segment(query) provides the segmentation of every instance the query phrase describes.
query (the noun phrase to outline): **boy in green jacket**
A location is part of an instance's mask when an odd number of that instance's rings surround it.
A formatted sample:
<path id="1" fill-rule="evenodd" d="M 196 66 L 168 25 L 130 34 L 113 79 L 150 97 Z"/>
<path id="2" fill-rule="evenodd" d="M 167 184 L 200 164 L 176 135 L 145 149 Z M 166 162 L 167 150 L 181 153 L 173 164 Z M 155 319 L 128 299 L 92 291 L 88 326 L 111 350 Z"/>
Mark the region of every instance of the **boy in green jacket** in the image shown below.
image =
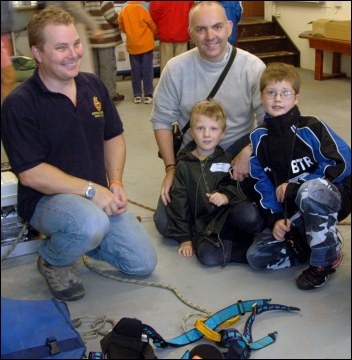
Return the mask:
<path id="1" fill-rule="evenodd" d="M 218 144 L 226 133 L 226 115 L 220 103 L 214 99 L 197 102 L 190 113 L 190 127 L 193 139 L 181 152 L 178 158 L 177 165 L 170 165 L 176 167 L 171 194 L 171 201 L 166 208 L 168 223 L 162 234 L 167 237 L 173 238 L 180 243 L 178 253 L 186 257 L 191 257 L 194 250 L 201 264 L 211 266 L 233 262 L 246 263 L 246 251 L 252 243 L 254 234 L 262 229 L 263 223 L 256 205 L 247 200 L 234 180 L 232 180 L 230 175 L 232 155 L 225 152 Z M 164 206 L 160 201 L 159 206 Z"/>

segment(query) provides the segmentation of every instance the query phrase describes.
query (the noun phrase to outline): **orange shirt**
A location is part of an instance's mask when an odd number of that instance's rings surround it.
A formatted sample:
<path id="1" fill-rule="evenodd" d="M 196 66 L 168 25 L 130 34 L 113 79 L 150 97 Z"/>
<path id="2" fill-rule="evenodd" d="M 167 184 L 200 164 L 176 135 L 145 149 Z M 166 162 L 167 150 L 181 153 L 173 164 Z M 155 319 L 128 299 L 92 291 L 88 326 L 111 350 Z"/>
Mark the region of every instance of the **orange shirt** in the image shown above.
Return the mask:
<path id="1" fill-rule="evenodd" d="M 153 50 L 155 46 L 154 41 L 154 37 L 156 33 L 156 25 L 152 19 L 149 11 L 149 7 L 147 3 L 143 1 L 129 1 L 122 7 L 118 21 L 121 31 L 126 32 L 126 48 L 129 54 L 134 55 L 145 53 Z"/>

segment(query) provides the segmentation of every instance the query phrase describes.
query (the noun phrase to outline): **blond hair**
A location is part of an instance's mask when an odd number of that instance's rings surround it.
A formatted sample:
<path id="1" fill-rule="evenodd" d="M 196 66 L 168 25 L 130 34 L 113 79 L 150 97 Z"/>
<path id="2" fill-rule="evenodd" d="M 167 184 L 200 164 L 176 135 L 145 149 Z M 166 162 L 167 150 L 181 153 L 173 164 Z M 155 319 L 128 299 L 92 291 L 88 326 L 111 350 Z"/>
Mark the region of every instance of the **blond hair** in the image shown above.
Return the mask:
<path id="1" fill-rule="evenodd" d="M 298 94 L 300 90 L 301 81 L 300 76 L 298 72 L 294 66 L 288 64 L 276 62 L 274 63 L 269 63 L 266 68 L 262 74 L 260 81 L 260 91 L 262 92 L 268 84 L 270 81 L 279 82 L 285 81 L 290 82 L 296 94 Z"/>
<path id="2" fill-rule="evenodd" d="M 190 114 L 190 128 L 194 128 L 199 115 L 203 115 L 213 119 L 219 122 L 223 132 L 226 128 L 226 115 L 224 110 L 220 102 L 214 99 L 206 100 L 197 102 L 193 107 Z"/>
<path id="3" fill-rule="evenodd" d="M 44 30 L 45 26 L 49 24 L 62 25 L 69 25 L 74 23 L 74 18 L 67 12 L 56 7 L 50 7 L 39 12 L 32 17 L 28 25 L 27 34 L 30 48 L 34 45 L 38 47 L 42 52 L 45 42 L 45 34 Z"/>

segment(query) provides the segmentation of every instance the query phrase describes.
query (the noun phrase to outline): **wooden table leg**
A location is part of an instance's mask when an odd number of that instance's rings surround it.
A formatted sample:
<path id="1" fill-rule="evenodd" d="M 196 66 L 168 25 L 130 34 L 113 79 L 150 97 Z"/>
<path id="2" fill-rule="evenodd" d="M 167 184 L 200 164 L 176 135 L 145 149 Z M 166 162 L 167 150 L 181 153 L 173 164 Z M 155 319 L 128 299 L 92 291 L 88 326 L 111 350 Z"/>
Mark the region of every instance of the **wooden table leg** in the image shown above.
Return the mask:
<path id="1" fill-rule="evenodd" d="M 339 53 L 333 52 L 333 57 L 332 70 L 332 74 L 339 74 L 341 71 L 341 54 Z"/>
<path id="2" fill-rule="evenodd" d="M 324 55 L 323 50 L 316 49 L 315 56 L 315 80 L 323 80 L 323 65 Z"/>
<path id="3" fill-rule="evenodd" d="M 341 73 L 341 54 L 339 53 L 333 52 L 332 74 L 325 74 L 323 73 L 324 51 L 322 50 L 316 49 L 315 58 L 315 74 L 314 76 L 315 80 L 319 80 L 319 81 L 337 78 L 343 77 L 347 76 L 343 73 Z"/>

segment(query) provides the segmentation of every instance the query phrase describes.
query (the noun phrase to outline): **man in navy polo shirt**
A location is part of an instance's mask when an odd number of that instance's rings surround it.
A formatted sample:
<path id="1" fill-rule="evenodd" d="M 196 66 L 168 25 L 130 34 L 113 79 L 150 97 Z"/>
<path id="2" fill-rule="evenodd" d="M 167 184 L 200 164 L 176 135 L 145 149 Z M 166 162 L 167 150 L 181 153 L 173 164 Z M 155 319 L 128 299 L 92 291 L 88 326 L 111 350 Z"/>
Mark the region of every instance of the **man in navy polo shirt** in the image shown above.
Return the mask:
<path id="1" fill-rule="evenodd" d="M 33 76 L 14 90 L 2 105 L 2 139 L 12 167 L 19 179 L 18 190 L 18 214 L 46 237 L 39 249 L 38 269 L 45 276 L 53 295 L 62 300 L 76 300 L 84 296 L 85 292 L 79 274 L 72 265 L 84 254 L 109 263 L 128 275 L 145 276 L 150 274 L 156 266 L 157 256 L 148 236 L 141 225 L 127 209 L 127 197 L 123 188 L 122 178 L 126 153 L 122 122 L 103 82 L 93 74 L 79 73 L 80 64 L 84 52 L 72 18 L 67 12 L 53 8 L 44 10 L 33 16 L 28 26 L 29 45 L 38 66 Z"/>

